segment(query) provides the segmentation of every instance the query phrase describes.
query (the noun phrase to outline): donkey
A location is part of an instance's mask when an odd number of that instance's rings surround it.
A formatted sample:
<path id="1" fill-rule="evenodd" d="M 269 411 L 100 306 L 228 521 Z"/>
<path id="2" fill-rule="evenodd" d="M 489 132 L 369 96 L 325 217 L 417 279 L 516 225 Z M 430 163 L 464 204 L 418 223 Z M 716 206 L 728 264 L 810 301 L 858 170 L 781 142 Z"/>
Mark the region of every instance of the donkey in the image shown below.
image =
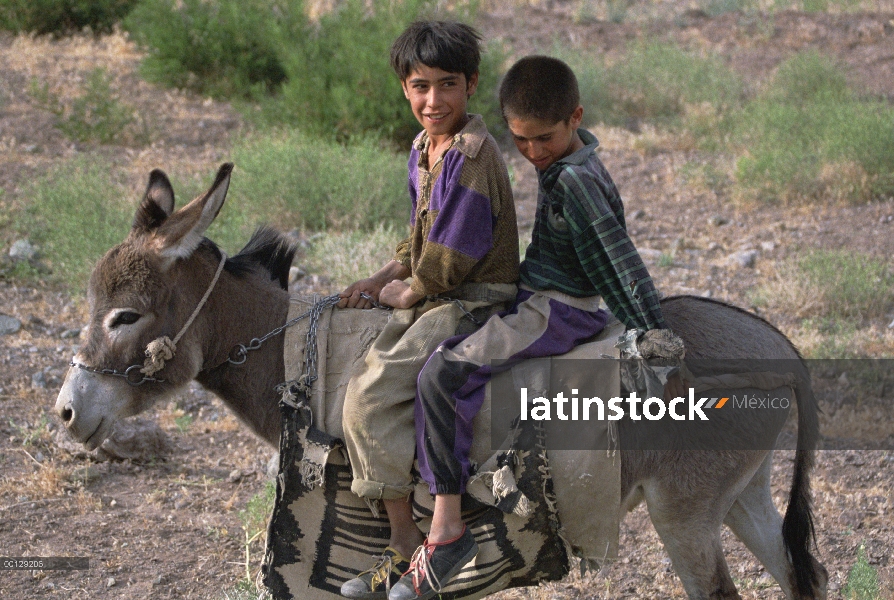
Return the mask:
<path id="1" fill-rule="evenodd" d="M 173 395 L 194 379 L 217 396 L 260 437 L 275 446 L 280 436 L 280 414 L 274 387 L 284 379 L 283 335 L 264 336 L 285 324 L 289 303 L 286 278 L 296 247 L 273 229 L 260 228 L 238 255 L 228 258 L 203 235 L 224 204 L 233 165 L 224 163 L 208 191 L 176 211 L 173 187 L 164 173 L 154 169 L 127 238 L 101 258 L 90 277 L 88 292 L 90 318 L 86 341 L 72 362 L 54 407 L 71 436 L 93 450 L 105 440 L 117 420 L 141 412 L 159 400 Z M 726 524 L 755 555 L 790 599 L 825 599 L 827 572 L 809 552 L 814 541 L 809 476 L 813 463 L 818 424 L 812 410 L 798 410 L 798 438 L 793 478 L 784 519 L 775 508 L 770 491 L 772 451 L 621 451 L 622 516 L 643 501 L 690 599 L 739 598 L 721 548 L 721 524 Z M 661 306 L 668 325 L 685 341 L 688 357 L 742 359 L 755 356 L 801 361 L 800 355 L 782 333 L 761 318 L 727 304 L 703 298 L 680 296 L 663 299 Z M 637 437 L 636 421 L 620 421 L 619 435 L 622 440 Z"/>

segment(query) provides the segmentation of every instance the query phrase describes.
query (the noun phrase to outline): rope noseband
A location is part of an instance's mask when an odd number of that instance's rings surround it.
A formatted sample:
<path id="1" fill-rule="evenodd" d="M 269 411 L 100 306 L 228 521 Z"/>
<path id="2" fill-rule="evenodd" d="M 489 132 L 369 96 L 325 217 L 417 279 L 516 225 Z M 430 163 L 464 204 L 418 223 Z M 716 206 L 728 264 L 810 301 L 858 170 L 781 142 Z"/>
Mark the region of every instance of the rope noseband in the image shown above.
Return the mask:
<path id="1" fill-rule="evenodd" d="M 227 257 L 223 252 L 222 257 L 214 276 L 209 286 L 190 317 L 172 341 L 168 336 L 159 337 L 148 344 L 145 353 L 147 357 L 140 372 L 147 376 L 151 376 L 165 367 L 165 361 L 173 359 L 176 349 L 176 345 L 193 322 L 207 301 L 217 282 L 224 267 Z"/>
<path id="2" fill-rule="evenodd" d="M 145 351 L 146 358 L 143 365 L 135 364 L 122 371 L 111 369 L 100 369 L 70 361 L 70 366 L 80 368 L 97 374 L 118 376 L 124 378 L 131 386 L 138 386 L 147 381 L 161 383 L 166 380 L 153 377 L 156 373 L 163 369 L 167 361 L 173 359 L 176 351 L 176 345 L 194 321 L 206 303 L 217 283 L 227 260 L 227 255 L 222 252 L 222 256 L 212 280 L 193 312 L 173 340 L 166 336 L 159 337 L 149 343 Z"/>

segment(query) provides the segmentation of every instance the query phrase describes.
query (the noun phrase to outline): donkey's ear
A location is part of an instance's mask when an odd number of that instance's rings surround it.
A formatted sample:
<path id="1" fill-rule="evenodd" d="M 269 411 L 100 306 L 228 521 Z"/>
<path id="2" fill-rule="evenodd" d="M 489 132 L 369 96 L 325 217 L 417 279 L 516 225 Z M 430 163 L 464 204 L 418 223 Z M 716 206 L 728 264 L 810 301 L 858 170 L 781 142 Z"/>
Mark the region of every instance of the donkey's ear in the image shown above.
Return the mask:
<path id="1" fill-rule="evenodd" d="M 158 230 L 156 236 L 158 251 L 162 257 L 171 260 L 189 257 L 201 243 L 203 234 L 217 216 L 225 200 L 233 167 L 232 162 L 221 165 L 214 182 L 206 193 L 196 198 L 165 220 Z"/>
<path id="2" fill-rule="evenodd" d="M 174 192 L 169 180 L 163 171 L 155 169 L 150 174 L 148 187 L 134 218 L 132 228 L 136 230 L 149 231 L 156 229 L 173 213 L 175 202 Z"/>

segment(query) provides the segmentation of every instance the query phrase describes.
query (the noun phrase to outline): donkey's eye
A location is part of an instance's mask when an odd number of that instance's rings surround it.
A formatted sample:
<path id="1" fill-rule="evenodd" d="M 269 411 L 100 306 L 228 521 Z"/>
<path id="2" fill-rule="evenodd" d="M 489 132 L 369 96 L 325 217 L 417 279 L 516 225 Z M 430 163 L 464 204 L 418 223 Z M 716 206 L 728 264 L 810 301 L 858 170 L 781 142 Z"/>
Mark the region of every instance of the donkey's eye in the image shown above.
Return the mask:
<path id="1" fill-rule="evenodd" d="M 128 325 L 136 323 L 141 317 L 139 313 L 128 311 L 124 311 L 116 315 L 109 328 L 115 328 L 121 325 Z"/>

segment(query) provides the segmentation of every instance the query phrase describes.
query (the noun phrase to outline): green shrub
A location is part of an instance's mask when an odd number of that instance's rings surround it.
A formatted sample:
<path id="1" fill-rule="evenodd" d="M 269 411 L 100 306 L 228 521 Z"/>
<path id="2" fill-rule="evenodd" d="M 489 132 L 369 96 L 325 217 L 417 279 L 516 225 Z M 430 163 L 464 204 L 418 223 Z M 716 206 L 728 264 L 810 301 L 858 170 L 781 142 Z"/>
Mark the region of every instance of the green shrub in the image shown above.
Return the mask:
<path id="1" fill-rule="evenodd" d="M 341 137 L 368 131 L 378 131 L 387 135 L 411 137 L 416 129 L 412 115 L 408 109 L 399 82 L 389 67 L 389 50 L 391 44 L 404 28 L 431 4 L 428 0 L 404 0 L 397 2 L 374 2 L 371 11 L 364 0 L 346 0 L 336 9 L 321 16 L 316 27 L 297 44 L 285 50 L 283 57 L 288 77 L 279 96 L 269 103 L 267 112 L 293 125 L 319 132 L 332 132 Z"/>
<path id="2" fill-rule="evenodd" d="M 80 31 L 86 28 L 97 34 L 110 32 L 115 24 L 127 15 L 140 0 L 0 0 L 0 28 L 18 33 L 23 32 L 60 36 Z"/>
<path id="3" fill-rule="evenodd" d="M 220 97 L 259 101 L 262 110 L 256 111 L 252 103 L 245 114 L 267 124 L 286 124 L 340 140 L 372 132 L 385 135 L 408 145 L 419 128 L 406 104 L 400 84 L 389 67 L 390 44 L 413 19 L 438 16 L 438 0 L 345 0 L 313 22 L 307 15 L 303 0 L 144 0 L 124 23 L 136 40 L 150 51 L 142 66 L 146 76 L 155 81 Z M 469 109 L 483 113 L 492 127 L 499 125 L 495 91 L 502 54 L 496 50 L 486 53 L 481 65 L 482 81 Z M 473 17 L 472 11 L 440 16 L 468 21 Z"/>
<path id="4" fill-rule="evenodd" d="M 737 165 L 737 177 L 740 194 L 747 198 L 774 201 L 823 200 L 846 201 L 864 201 L 876 196 L 894 193 L 894 111 L 886 102 L 862 99 L 849 89 L 844 74 L 828 59 L 815 52 L 806 52 L 798 55 L 782 64 L 767 89 L 746 106 L 740 116 L 737 140 L 744 152 Z"/>
<path id="5" fill-rule="evenodd" d="M 472 12 L 437 15 L 437 3 L 433 0 L 374 0 L 343 0 L 337 9 L 321 16 L 315 26 L 299 40 L 284 40 L 281 54 L 287 78 L 279 93 L 262 101 L 262 120 L 268 123 L 284 123 L 341 140 L 371 132 L 387 137 L 406 148 L 420 129 L 408 106 L 399 81 L 389 65 L 390 46 L 411 21 L 422 18 L 451 18 L 471 22 Z M 500 133 L 502 126 L 496 93 L 504 54 L 498 46 L 490 44 L 483 51 L 478 90 L 469 103 L 469 110 L 483 114 L 492 133 Z"/>
<path id="6" fill-rule="evenodd" d="M 858 556 L 856 562 L 848 572 L 846 585 L 842 592 L 842 596 L 847 600 L 877 600 L 881 597 L 877 571 L 868 562 L 865 555 L 865 548 L 862 544 L 858 550 Z"/>
<path id="7" fill-rule="evenodd" d="M 218 97 L 249 96 L 254 93 L 276 89 L 286 78 L 279 52 L 285 30 L 298 37 L 306 35 L 303 2 L 299 0 L 219 0 L 213 2 L 203 0 L 143 0 L 123 23 L 136 42 L 150 50 L 141 68 L 148 79 L 181 88 L 188 88 Z"/>
<path id="8" fill-rule="evenodd" d="M 850 100 L 852 96 L 844 73 L 828 58 L 814 51 L 805 51 L 780 64 L 770 86 L 763 96 L 767 100 L 793 105 L 819 101 L 841 102 Z"/>
<path id="9" fill-rule="evenodd" d="M 298 227 L 313 231 L 332 229 L 341 230 L 370 230 L 381 224 L 404 224 L 408 222 L 410 213 L 407 189 L 406 158 L 373 139 L 356 139 L 346 146 L 291 130 L 256 133 L 236 142 L 233 152 L 236 169 L 230 191 L 226 219 L 218 219 L 221 227 L 226 227 L 230 233 L 222 237 L 237 237 L 237 241 L 244 241 L 260 219 L 287 227 Z"/>
<path id="10" fill-rule="evenodd" d="M 85 289 L 88 276 L 97 260 L 110 248 L 123 240 L 129 230 L 136 205 L 136 198 L 130 203 L 120 198 L 133 198 L 112 176 L 110 165 L 99 161 L 79 158 L 59 165 L 26 186 L 21 195 L 27 200 L 26 208 L 15 216 L 14 226 L 21 233 L 26 234 L 42 248 L 42 253 L 52 269 L 52 278 L 79 292 Z"/>
<path id="11" fill-rule="evenodd" d="M 556 55 L 564 60 L 575 70 L 581 90 L 581 97 L 586 113 L 609 125 L 623 125 L 632 119 L 665 125 L 681 125 L 689 107 L 707 105 L 715 111 L 722 111 L 739 103 L 742 92 L 742 83 L 735 74 L 716 59 L 697 56 L 674 45 L 659 43 L 633 44 L 621 59 L 609 67 L 587 55 L 556 51 Z"/>
<path id="12" fill-rule="evenodd" d="M 55 126 L 70 139 L 83 142 L 113 143 L 131 140 L 148 143 L 148 135 L 144 129 L 135 135 L 130 129 L 136 123 L 136 111 L 130 106 L 122 102 L 112 88 L 113 77 L 103 68 L 98 67 L 88 73 L 82 93 L 69 104 L 63 103 L 60 98 L 49 90 L 49 85 L 32 79 L 30 93 L 37 103 L 54 114 L 57 118 Z"/>

